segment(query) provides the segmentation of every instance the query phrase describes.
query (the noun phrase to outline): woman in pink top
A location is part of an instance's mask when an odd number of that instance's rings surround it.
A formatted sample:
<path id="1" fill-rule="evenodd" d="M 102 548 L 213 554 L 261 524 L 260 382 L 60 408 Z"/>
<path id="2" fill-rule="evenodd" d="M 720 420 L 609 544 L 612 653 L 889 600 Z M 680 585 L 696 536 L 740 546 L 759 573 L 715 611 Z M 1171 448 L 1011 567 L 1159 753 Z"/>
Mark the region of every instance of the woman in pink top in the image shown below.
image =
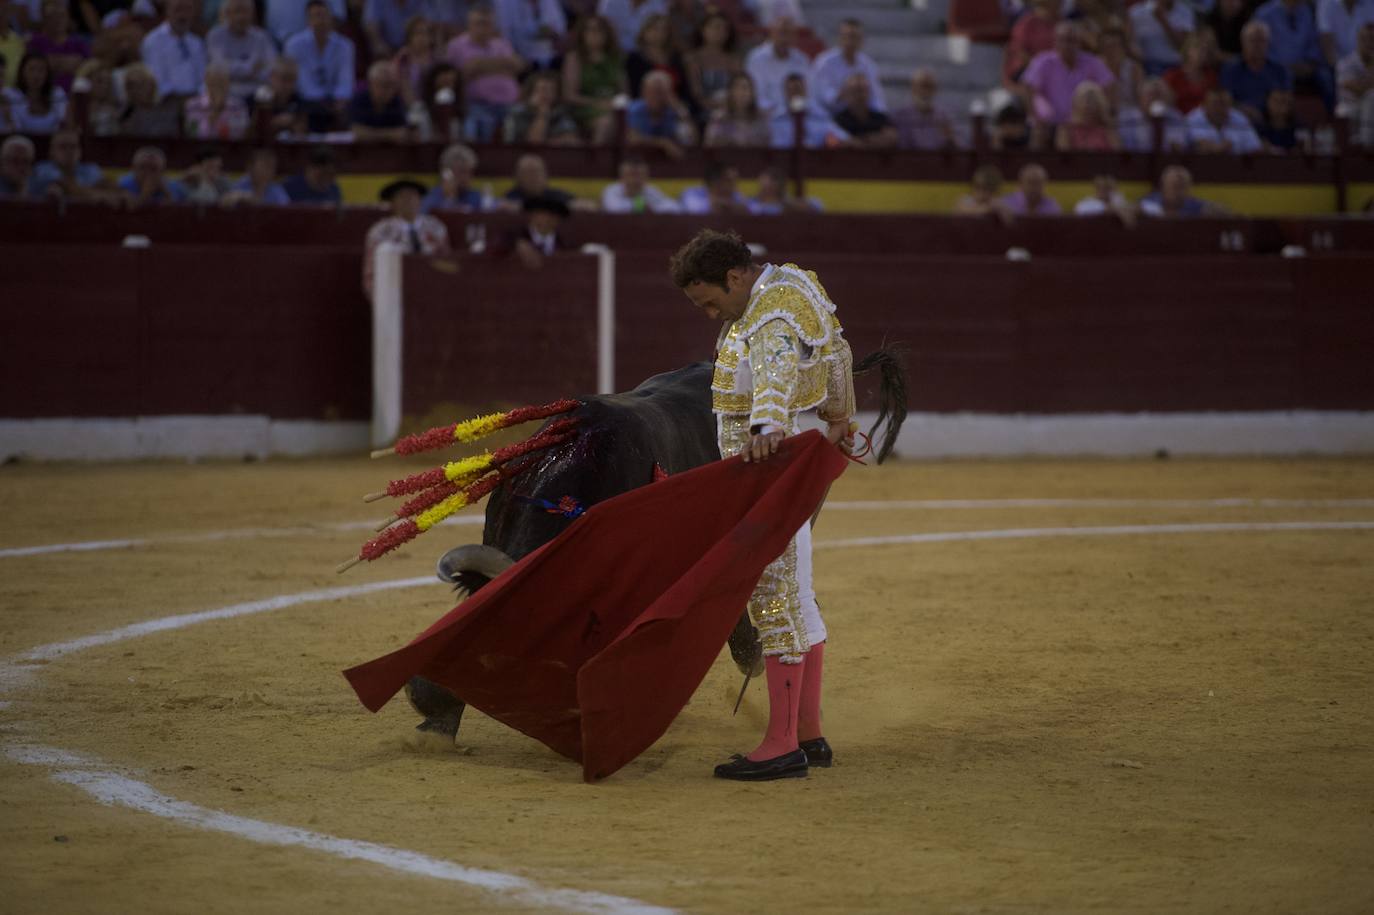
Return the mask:
<path id="1" fill-rule="evenodd" d="M 1055 137 L 1056 149 L 1067 151 L 1109 151 L 1120 149 L 1120 137 L 1112 123 L 1106 95 L 1096 83 L 1084 82 L 1076 88 L 1073 95 L 1072 112 L 1069 121 L 1058 126 Z"/>

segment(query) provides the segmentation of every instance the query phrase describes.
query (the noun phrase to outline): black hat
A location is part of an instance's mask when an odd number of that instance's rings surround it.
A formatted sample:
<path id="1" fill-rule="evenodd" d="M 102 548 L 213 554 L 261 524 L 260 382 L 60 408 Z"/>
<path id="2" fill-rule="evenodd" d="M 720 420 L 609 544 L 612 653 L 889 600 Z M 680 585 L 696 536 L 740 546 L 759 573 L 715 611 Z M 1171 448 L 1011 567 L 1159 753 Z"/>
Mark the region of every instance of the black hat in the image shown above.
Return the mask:
<path id="1" fill-rule="evenodd" d="M 401 190 L 409 189 L 413 190 L 422 197 L 428 192 L 428 188 L 418 181 L 407 178 L 402 178 L 393 181 L 384 186 L 379 193 L 380 200 L 388 202 Z"/>
<path id="2" fill-rule="evenodd" d="M 524 212 L 543 211 L 552 213 L 567 219 L 570 215 L 570 209 L 564 200 L 556 196 L 546 193 L 542 194 L 526 197 L 523 204 Z"/>

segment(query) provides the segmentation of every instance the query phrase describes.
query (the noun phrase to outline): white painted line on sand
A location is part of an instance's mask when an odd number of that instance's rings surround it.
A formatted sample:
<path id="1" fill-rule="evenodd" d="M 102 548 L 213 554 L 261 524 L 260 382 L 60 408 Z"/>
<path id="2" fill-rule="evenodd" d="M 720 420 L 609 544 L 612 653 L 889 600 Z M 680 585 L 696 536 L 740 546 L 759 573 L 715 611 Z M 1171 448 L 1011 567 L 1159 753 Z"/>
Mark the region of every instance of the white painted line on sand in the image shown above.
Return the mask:
<path id="1" fill-rule="evenodd" d="M 526 878 L 493 870 L 468 867 L 415 852 L 375 843 L 341 838 L 294 827 L 229 814 L 175 799 L 157 791 L 153 786 L 116 772 L 103 763 L 60 750 L 29 745 L 7 746 L 6 755 L 15 762 L 52 768 L 51 776 L 57 781 L 77 787 L 104 804 L 129 808 L 194 828 L 223 833 L 265 845 L 303 848 L 345 859 L 369 862 L 399 872 L 457 883 L 493 894 L 493 903 L 607 915 L 659 915 L 673 911 L 624 897 L 594 892 L 546 888 Z"/>
<path id="2" fill-rule="evenodd" d="M 1219 523 L 1176 524 L 982 530 L 955 532 L 939 532 L 815 541 L 814 548 L 844 548 L 906 544 L 1055 537 L 1074 537 L 1248 532 L 1363 530 L 1374 530 L 1374 521 L 1297 521 L 1291 522 Z"/>
<path id="3" fill-rule="evenodd" d="M 322 532 L 372 530 L 379 521 L 372 520 L 301 526 L 234 529 L 190 534 L 52 544 L 0 549 L 0 559 L 68 552 L 80 552 L 137 547 L 161 544 L 186 544 L 229 540 L 318 535 Z M 469 526 L 483 524 L 484 518 L 479 513 L 452 517 L 442 522 L 440 526 L 447 525 Z"/>

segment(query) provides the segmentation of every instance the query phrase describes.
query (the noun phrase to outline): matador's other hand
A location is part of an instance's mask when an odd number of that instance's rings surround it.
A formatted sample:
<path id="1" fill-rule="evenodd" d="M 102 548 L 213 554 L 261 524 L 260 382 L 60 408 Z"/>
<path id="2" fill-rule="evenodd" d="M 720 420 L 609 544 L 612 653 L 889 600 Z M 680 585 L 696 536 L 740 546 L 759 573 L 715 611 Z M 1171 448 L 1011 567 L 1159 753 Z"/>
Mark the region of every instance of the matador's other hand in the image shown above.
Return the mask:
<path id="1" fill-rule="evenodd" d="M 853 450 L 855 433 L 859 426 L 848 419 L 834 421 L 828 421 L 825 434 L 828 441 L 838 447 L 844 454 L 852 454 Z"/>
<path id="2" fill-rule="evenodd" d="M 751 438 L 749 446 L 743 453 L 743 462 L 762 461 L 775 454 L 781 441 L 785 438 L 785 433 L 781 431 L 772 431 L 774 432 L 754 434 Z"/>

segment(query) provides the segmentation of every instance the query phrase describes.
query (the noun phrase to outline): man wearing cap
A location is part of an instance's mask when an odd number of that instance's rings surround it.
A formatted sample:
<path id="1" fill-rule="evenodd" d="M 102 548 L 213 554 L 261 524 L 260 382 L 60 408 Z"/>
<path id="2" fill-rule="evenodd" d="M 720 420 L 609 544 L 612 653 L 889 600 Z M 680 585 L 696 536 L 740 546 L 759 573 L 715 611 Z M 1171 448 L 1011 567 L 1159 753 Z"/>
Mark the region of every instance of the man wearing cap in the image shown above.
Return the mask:
<path id="1" fill-rule="evenodd" d="M 500 240 L 494 251 L 499 256 L 514 253 L 526 268 L 537 269 L 543 266 L 544 258 L 569 246 L 560 233 L 561 223 L 570 216 L 570 209 L 567 203 L 557 196 L 548 193 L 528 196 L 524 201 L 522 207 L 527 219 L 525 227 L 508 231 Z"/>
<path id="2" fill-rule="evenodd" d="M 398 244 L 407 254 L 442 255 L 452 252 L 445 224 L 434 216 L 421 213 L 421 203 L 427 191 L 426 187 L 413 179 L 403 178 L 388 183 L 380 191 L 380 199 L 387 203 L 391 215 L 375 223 L 367 232 L 363 264 L 363 285 L 365 293 L 370 299 L 372 295 L 375 252 L 382 243 Z"/>

